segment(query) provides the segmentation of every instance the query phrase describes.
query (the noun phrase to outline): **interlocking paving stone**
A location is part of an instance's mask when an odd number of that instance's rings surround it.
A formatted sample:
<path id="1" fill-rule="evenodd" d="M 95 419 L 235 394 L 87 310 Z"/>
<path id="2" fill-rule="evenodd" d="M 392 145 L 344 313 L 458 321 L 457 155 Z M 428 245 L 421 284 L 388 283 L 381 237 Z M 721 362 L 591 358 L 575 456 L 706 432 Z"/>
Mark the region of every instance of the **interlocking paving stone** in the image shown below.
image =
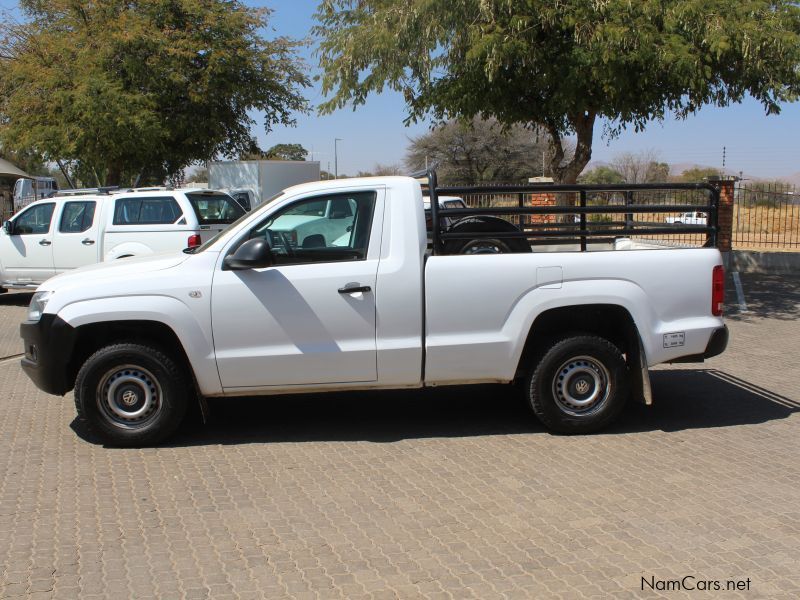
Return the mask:
<path id="1" fill-rule="evenodd" d="M 191 421 L 166 447 L 128 451 L 91 444 L 75 418 L 71 394 L 61 399 L 39 393 L 13 361 L 0 364 L 0 596 L 38 598 L 530 598 L 651 597 L 657 593 L 642 590 L 642 577 L 751 580 L 750 591 L 725 593 L 725 597 L 796 599 L 800 591 L 797 557 L 800 546 L 800 392 L 796 358 L 800 349 L 799 281 L 742 277 L 752 313 L 729 315 L 732 340 L 728 352 L 701 365 L 676 365 L 653 370 L 654 406 L 629 405 L 620 422 L 607 432 L 582 438 L 546 434 L 511 390 L 500 385 L 407 392 L 345 394 L 214 401 L 209 425 Z M 20 352 L 16 336 L 26 303 L 0 304 L 0 347 Z M 697 597 L 696 592 L 657 592 L 672 597 Z"/>

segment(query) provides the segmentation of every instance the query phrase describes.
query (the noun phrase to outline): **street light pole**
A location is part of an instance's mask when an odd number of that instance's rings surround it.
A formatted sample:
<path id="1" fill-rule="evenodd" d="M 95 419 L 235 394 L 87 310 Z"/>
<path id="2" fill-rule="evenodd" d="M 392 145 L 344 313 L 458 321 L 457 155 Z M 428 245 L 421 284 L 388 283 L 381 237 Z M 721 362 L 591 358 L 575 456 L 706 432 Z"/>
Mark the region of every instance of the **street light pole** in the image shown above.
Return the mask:
<path id="1" fill-rule="evenodd" d="M 335 158 L 334 162 L 335 164 L 334 169 L 335 167 L 335 179 L 338 179 L 338 142 L 343 140 L 340 138 L 335 138 L 335 153 L 334 151 Z"/>

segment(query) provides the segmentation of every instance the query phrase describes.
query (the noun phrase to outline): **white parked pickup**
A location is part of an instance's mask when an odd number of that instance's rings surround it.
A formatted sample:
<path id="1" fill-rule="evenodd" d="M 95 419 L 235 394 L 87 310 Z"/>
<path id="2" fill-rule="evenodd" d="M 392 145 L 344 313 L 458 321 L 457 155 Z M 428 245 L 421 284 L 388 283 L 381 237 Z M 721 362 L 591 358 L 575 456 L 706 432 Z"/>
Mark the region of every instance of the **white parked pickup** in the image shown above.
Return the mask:
<path id="1" fill-rule="evenodd" d="M 113 191 L 109 193 L 69 193 L 34 202 L 5 222 L 0 237 L 0 293 L 7 288 L 32 289 L 56 274 L 102 261 L 146 255 L 201 245 L 246 212 L 231 197 L 222 192 L 203 189 L 186 189 L 148 188 L 144 189 Z"/>
<path id="2" fill-rule="evenodd" d="M 607 251 L 519 253 L 428 255 L 423 194 L 418 181 L 403 176 L 314 182 L 289 188 L 273 202 L 257 208 L 194 252 L 160 255 L 98 265 L 57 276 L 38 288 L 21 329 L 25 350 L 22 367 L 45 392 L 62 395 L 73 389 L 78 413 L 108 444 L 145 445 L 165 440 L 179 425 L 191 400 L 215 397 L 521 381 L 534 413 L 552 430 L 569 433 L 595 432 L 615 419 L 627 398 L 649 399 L 648 366 L 671 361 L 700 361 L 724 350 L 728 334 L 722 319 L 722 260 L 716 248 L 641 250 L 634 242 L 609 243 Z M 302 227 L 290 229 L 294 218 L 312 213 L 315 218 L 298 220 Z"/>
<path id="3" fill-rule="evenodd" d="M 676 217 L 666 217 L 664 222 L 671 224 L 700 225 L 705 226 L 707 225 L 707 218 L 704 212 L 693 211 L 691 212 L 685 212 Z"/>

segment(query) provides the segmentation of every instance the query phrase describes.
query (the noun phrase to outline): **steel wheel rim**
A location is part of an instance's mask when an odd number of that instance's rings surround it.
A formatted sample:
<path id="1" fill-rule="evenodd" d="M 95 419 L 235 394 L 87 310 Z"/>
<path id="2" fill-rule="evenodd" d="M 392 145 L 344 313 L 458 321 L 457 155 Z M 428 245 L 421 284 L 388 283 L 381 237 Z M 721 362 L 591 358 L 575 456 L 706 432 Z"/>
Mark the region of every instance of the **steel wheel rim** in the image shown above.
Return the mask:
<path id="1" fill-rule="evenodd" d="M 475 254 L 494 254 L 503 253 L 503 249 L 496 243 L 489 241 L 476 241 L 478 242 L 473 242 L 467 245 L 465 250 L 461 252 L 466 255 Z"/>
<path id="2" fill-rule="evenodd" d="M 611 395 L 611 379 L 609 371 L 601 362 L 590 356 L 577 356 L 564 361 L 554 375 L 552 385 L 553 395 L 560 410 L 572 416 L 584 416 L 594 414 L 603 408 Z"/>
<path id="3" fill-rule="evenodd" d="M 160 384 L 150 371 L 138 365 L 128 364 L 114 367 L 104 374 L 97 388 L 97 403 L 98 407 L 105 418 L 117 426 L 125 428 L 139 428 L 150 422 L 157 416 L 161 409 L 163 396 Z"/>

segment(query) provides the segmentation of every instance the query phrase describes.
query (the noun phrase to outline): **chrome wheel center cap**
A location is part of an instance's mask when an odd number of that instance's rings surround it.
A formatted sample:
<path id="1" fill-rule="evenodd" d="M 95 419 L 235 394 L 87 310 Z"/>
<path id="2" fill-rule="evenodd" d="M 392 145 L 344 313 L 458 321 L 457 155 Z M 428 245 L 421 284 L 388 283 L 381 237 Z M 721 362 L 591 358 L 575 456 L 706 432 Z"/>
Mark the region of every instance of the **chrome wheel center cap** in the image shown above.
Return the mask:
<path id="1" fill-rule="evenodd" d="M 135 404 L 138 400 L 138 396 L 135 392 L 128 390 L 122 395 L 122 399 L 123 403 L 127 406 L 131 406 Z"/>

